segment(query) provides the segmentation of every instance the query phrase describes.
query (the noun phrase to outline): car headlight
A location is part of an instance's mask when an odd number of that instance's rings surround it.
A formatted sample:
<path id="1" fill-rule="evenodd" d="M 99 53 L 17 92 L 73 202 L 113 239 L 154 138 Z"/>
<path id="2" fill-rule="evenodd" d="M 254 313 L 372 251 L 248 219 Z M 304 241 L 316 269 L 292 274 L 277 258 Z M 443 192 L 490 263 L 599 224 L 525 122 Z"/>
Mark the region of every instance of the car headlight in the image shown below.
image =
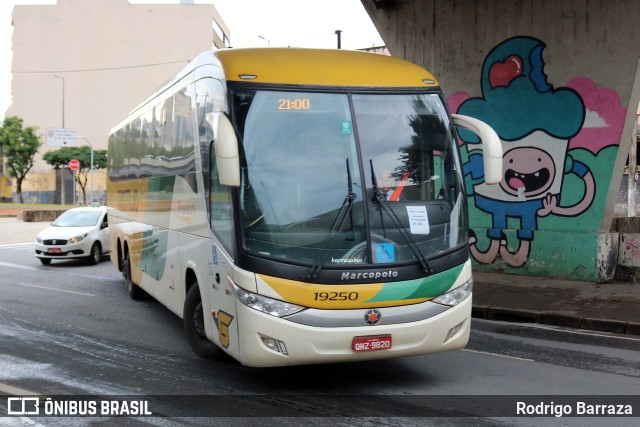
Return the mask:
<path id="1" fill-rule="evenodd" d="M 434 302 L 450 306 L 454 306 L 460 303 L 472 294 L 473 284 L 473 279 L 470 280 L 458 287 L 432 300 Z"/>
<path id="2" fill-rule="evenodd" d="M 233 284 L 234 291 L 237 298 L 243 305 L 264 313 L 277 317 L 282 317 L 296 313 L 305 309 L 305 307 L 266 297 L 247 291 Z"/>
<path id="3" fill-rule="evenodd" d="M 73 237 L 68 240 L 69 243 L 77 243 L 84 239 L 87 235 L 87 233 L 84 233 L 86 234 L 75 236 Z"/>
<path id="4" fill-rule="evenodd" d="M 36 237 L 36 242 L 38 243 L 42 243 L 42 239 L 38 234 Z"/>

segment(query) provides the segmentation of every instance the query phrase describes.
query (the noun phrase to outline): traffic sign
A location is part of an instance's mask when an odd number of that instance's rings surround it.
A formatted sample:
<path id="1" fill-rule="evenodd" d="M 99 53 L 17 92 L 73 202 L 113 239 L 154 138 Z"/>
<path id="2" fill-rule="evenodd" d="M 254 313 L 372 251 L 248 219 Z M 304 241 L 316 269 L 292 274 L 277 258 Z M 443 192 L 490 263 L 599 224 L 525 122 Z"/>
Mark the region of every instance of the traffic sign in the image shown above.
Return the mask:
<path id="1" fill-rule="evenodd" d="M 46 137 L 46 142 L 48 146 L 54 146 L 63 147 L 67 146 L 71 147 L 75 147 L 77 144 L 76 137 L 77 139 L 77 134 L 75 129 L 57 128 L 47 128 Z"/>
<path id="2" fill-rule="evenodd" d="M 75 159 L 71 159 L 69 162 L 69 169 L 74 171 L 79 169 L 80 168 L 80 164 L 79 160 Z"/>

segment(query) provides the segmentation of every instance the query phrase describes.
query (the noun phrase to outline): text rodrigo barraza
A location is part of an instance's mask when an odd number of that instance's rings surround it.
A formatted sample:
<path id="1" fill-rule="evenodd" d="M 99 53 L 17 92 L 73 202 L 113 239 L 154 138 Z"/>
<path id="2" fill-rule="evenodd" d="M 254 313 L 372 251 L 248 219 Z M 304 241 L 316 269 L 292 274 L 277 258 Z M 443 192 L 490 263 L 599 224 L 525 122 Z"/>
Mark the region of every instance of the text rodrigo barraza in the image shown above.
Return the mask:
<path id="1" fill-rule="evenodd" d="M 633 407 L 629 404 L 597 404 L 578 401 L 572 404 L 556 404 L 552 401 L 548 403 L 542 402 L 535 404 L 529 404 L 525 402 L 519 401 L 516 404 L 516 415 L 544 416 L 546 415 L 555 417 L 572 416 L 628 416 L 633 415 Z"/>

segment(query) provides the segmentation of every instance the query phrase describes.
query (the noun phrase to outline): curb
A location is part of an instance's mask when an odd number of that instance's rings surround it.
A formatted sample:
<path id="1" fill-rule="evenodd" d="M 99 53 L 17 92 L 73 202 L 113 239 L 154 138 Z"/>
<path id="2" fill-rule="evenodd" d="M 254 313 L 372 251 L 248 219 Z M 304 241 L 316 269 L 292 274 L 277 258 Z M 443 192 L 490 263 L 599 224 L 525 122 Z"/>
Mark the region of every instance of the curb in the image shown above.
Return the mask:
<path id="1" fill-rule="evenodd" d="M 640 323 L 609 319 L 589 318 L 576 315 L 558 313 L 556 312 L 541 312 L 532 310 L 495 307 L 484 305 L 473 305 L 472 310 L 472 317 L 486 320 L 501 321 L 517 323 L 534 323 L 588 330 L 614 333 L 630 335 L 640 335 Z"/>

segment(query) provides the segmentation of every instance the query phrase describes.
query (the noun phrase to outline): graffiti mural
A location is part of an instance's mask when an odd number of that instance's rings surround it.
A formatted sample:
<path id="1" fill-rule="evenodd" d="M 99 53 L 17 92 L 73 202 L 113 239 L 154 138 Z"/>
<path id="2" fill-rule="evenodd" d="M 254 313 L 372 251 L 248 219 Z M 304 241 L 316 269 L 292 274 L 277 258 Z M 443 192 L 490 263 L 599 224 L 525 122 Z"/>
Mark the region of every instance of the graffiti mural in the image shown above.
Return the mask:
<path id="1" fill-rule="evenodd" d="M 465 162 L 463 166 L 472 207 L 470 251 L 474 259 L 481 264 L 494 264 L 500 260 L 509 267 L 520 268 L 535 257 L 544 258 L 533 254 L 541 230 L 553 231 L 553 239 L 558 239 L 556 232 L 592 231 L 597 229 L 626 112 L 615 92 L 608 89 L 600 89 L 590 79 L 582 77 L 571 80 L 563 87 L 553 87 L 544 71 L 543 51 L 546 46 L 542 41 L 531 37 L 514 37 L 498 45 L 486 56 L 482 67 L 480 97 L 472 97 L 464 93 L 454 94 L 448 101 L 452 111 L 480 119 L 492 126 L 502 141 L 504 155 L 502 181 L 497 185 L 485 185 L 480 141 L 471 132 L 460 130 L 461 148 Z"/>

